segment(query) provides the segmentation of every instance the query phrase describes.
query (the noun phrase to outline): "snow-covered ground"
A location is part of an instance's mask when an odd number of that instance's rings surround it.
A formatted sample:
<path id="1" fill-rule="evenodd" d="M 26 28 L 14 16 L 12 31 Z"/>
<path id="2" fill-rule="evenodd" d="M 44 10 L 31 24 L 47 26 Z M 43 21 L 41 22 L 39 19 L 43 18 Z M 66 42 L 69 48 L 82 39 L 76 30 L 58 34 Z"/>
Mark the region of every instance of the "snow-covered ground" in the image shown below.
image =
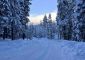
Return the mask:
<path id="1" fill-rule="evenodd" d="M 0 60 L 85 60 L 85 43 L 83 42 L 75 42 L 71 41 L 59 40 L 49 40 L 45 38 L 39 39 L 35 39 L 35 38 L 32 40 L 16 40 L 12 41 L 8 40 L 2 41 L 1 39 L 0 44 Z"/>

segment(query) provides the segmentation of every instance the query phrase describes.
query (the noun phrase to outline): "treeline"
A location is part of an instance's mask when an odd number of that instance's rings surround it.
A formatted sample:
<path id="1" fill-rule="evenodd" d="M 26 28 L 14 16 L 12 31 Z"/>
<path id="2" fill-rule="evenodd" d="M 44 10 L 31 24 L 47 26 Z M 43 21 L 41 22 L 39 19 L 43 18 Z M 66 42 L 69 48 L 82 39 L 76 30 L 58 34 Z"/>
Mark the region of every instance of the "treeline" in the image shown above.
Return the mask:
<path id="1" fill-rule="evenodd" d="M 43 20 L 40 24 L 36 25 L 30 24 L 30 22 L 28 18 L 27 18 L 29 15 L 30 7 L 29 7 L 31 4 L 31 0 L 0 0 L 0 38 L 7 39 L 12 39 L 13 40 L 22 38 L 25 39 L 25 38 L 32 39 L 33 37 L 40 38 L 45 37 L 51 39 L 53 39 L 55 36 L 56 27 L 56 23 L 53 22 L 51 18 L 51 14 L 50 13 L 48 18 L 46 15 L 45 15 L 43 19 L 41 20 Z"/>
<path id="2" fill-rule="evenodd" d="M 39 38 L 41 38 L 45 37 L 43 38 L 53 39 L 57 37 L 60 39 L 70 40 L 81 41 L 85 41 L 85 1 L 83 0 L 58 0 L 58 6 L 57 4 L 58 10 L 58 12 L 56 20 L 57 23 L 53 22 L 51 15 L 50 13 L 48 17 L 45 15 L 44 18 L 43 18 L 41 23 L 37 25 L 29 24 L 28 26 L 29 19 L 27 18 L 29 15 L 30 8 L 29 6 L 31 5 L 30 0 L 0 0 L 0 38 L 6 39 L 4 38 L 12 39 L 12 40 L 21 38 L 26 39 L 24 38 L 32 39 L 34 37 Z"/>
<path id="3" fill-rule="evenodd" d="M 77 0 L 79 1 L 75 0 L 58 0 L 58 15 L 56 20 L 57 22 L 57 30 L 58 28 L 57 32 L 58 30 L 58 35 L 59 39 L 73 40 L 80 41 L 85 41 L 85 0 Z"/>
<path id="4" fill-rule="evenodd" d="M 43 38 L 54 39 L 56 36 L 57 35 L 56 22 L 53 21 L 51 15 L 50 13 L 48 17 L 45 15 L 44 18 L 43 18 L 41 23 L 37 25 L 29 24 L 28 27 L 28 33 L 31 40 L 33 37 L 39 38 Z"/>

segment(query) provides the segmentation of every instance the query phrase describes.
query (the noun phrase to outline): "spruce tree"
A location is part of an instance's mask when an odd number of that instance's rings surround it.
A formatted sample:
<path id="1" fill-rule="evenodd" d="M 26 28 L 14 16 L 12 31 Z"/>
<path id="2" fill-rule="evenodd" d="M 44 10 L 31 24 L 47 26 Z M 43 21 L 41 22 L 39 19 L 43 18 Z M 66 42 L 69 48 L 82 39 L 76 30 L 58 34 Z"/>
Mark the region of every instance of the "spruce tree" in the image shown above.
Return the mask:
<path id="1" fill-rule="evenodd" d="M 48 18 L 47 29 L 47 36 L 49 39 L 53 39 L 54 37 L 53 28 L 53 24 L 51 14 L 49 14 Z"/>
<path id="2" fill-rule="evenodd" d="M 78 33 L 78 37 L 77 37 L 79 41 L 84 41 L 85 39 L 85 1 L 83 0 L 79 3 L 78 3 L 77 7 L 78 7 L 76 11 L 76 13 L 80 14 L 78 15 L 77 16 L 77 21 L 78 21 L 77 25 L 78 27 L 77 28 L 79 32 Z"/>
<path id="3" fill-rule="evenodd" d="M 47 28 L 48 20 L 47 16 L 45 15 L 43 19 L 43 25 L 46 29 Z"/>
<path id="4" fill-rule="evenodd" d="M 1 33 L 0 31 L 0 36 L 2 36 L 4 29 L 4 27 L 6 27 L 8 31 L 7 35 L 8 33 L 8 37 L 6 38 L 12 38 L 12 34 L 14 36 L 13 40 L 15 38 L 19 38 L 21 35 L 21 33 L 26 33 L 26 30 L 28 29 L 26 29 L 28 21 L 30 20 L 26 18 L 29 16 L 29 12 L 30 10 L 29 5 L 31 4 L 30 1 L 31 0 L 0 0 L 0 29 Z M 12 26 L 12 22 L 14 22 L 13 24 Z"/>
<path id="5" fill-rule="evenodd" d="M 58 0 L 58 17 L 56 21 L 57 21 L 58 29 L 57 27 L 58 31 L 59 38 L 66 39 L 67 40 L 72 39 L 72 35 L 73 31 L 72 28 L 73 30 L 73 23 L 72 25 L 73 19 L 73 17 L 74 9 L 73 9 L 75 5 L 74 2 L 74 0 L 69 1 L 71 0 Z"/>

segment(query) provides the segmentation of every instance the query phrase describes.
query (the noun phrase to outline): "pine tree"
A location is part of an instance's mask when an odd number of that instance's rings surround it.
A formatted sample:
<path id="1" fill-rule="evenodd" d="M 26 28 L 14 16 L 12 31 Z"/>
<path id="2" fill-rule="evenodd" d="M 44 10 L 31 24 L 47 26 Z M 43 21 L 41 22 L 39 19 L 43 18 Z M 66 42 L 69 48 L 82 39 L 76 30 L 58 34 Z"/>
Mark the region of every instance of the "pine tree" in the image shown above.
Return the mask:
<path id="1" fill-rule="evenodd" d="M 77 8 L 78 7 L 76 11 L 76 13 L 80 14 L 78 15 L 77 16 L 77 23 L 78 21 L 77 26 L 78 26 L 77 29 L 79 32 L 76 34 L 78 35 L 77 40 L 82 41 L 84 41 L 85 39 L 85 19 L 84 21 L 85 17 L 85 1 L 83 0 L 82 1 L 81 0 L 79 4 L 78 2 Z"/>
<path id="2" fill-rule="evenodd" d="M 74 9 L 73 9 L 75 5 L 74 2 L 74 0 L 69 1 L 71 0 L 58 0 L 58 17 L 56 21 L 57 21 L 58 29 L 57 27 L 59 34 L 58 32 L 59 37 L 67 40 L 72 39 L 72 35 L 73 29 L 72 31 L 73 27 L 73 23 L 72 25 L 73 19 L 73 15 L 72 14 L 74 13 Z"/>
<path id="3" fill-rule="evenodd" d="M 85 1 L 83 0 L 78 0 L 80 1 L 74 0 L 58 0 L 58 14 L 57 21 L 58 31 L 59 33 L 58 34 L 60 38 L 63 38 L 69 40 L 67 39 L 71 39 L 79 41 L 84 41 L 85 39 L 85 19 L 84 21 L 85 17 L 84 19 L 85 15 L 84 12 L 85 14 Z"/>
<path id="4" fill-rule="evenodd" d="M 8 31 L 8 25 L 9 27 L 8 22 L 9 22 L 9 18 L 8 18 L 10 14 L 10 10 L 8 6 L 9 2 L 8 4 L 7 0 L 0 0 L 0 33 L 1 37 L 4 36 L 6 37 L 3 38 L 7 38 L 6 34 L 7 36 L 8 32 L 7 34 L 5 29 L 6 27 Z"/>
<path id="5" fill-rule="evenodd" d="M 0 0 L 0 32 L 1 30 L 0 35 L 1 37 L 3 35 L 4 27 L 6 27 L 8 31 L 7 35 L 8 33 L 8 37 L 6 38 L 12 38 L 13 39 L 18 38 L 22 35 L 19 34 L 26 32 L 27 29 L 26 29 L 28 21 L 30 20 L 26 18 L 28 17 L 26 16 L 29 16 L 29 12 L 30 10 L 29 5 L 31 4 L 30 1 L 31 0 Z M 14 22 L 13 24 L 12 26 L 12 22 Z"/>
<path id="6" fill-rule="evenodd" d="M 49 39 L 53 39 L 54 37 L 53 28 L 53 24 L 51 14 L 49 14 L 48 18 L 47 29 L 47 36 Z"/>
<path id="7" fill-rule="evenodd" d="M 43 25 L 46 29 L 47 28 L 48 20 L 47 16 L 45 15 L 43 19 Z"/>

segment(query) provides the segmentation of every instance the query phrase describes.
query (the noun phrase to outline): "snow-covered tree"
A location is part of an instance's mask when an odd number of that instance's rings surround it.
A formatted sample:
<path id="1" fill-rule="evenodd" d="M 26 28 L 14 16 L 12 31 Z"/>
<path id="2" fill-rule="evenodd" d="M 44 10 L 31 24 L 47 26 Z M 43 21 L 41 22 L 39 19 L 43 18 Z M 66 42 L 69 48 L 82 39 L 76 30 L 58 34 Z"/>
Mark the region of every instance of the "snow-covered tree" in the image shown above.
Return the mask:
<path id="1" fill-rule="evenodd" d="M 43 23 L 42 23 L 45 28 L 47 28 L 48 20 L 47 16 L 45 15 L 43 19 Z"/>
<path id="2" fill-rule="evenodd" d="M 26 31 L 26 27 L 29 20 L 28 18 L 27 20 L 27 16 L 29 16 L 29 12 L 30 10 L 29 5 L 31 4 L 30 1 L 31 0 L 0 0 L 0 32 L 1 30 L 0 35 L 1 36 L 5 34 L 4 30 L 6 27 L 8 32 L 7 33 L 8 37 L 6 38 L 13 38 L 11 39 L 18 38 L 22 35 L 20 34 L 23 33 Z"/>
<path id="3" fill-rule="evenodd" d="M 32 39 L 34 34 L 35 29 L 34 31 L 34 25 L 31 23 L 28 27 L 27 31 L 26 34 L 27 32 L 27 37 L 28 39 Z"/>
<path id="4" fill-rule="evenodd" d="M 58 0 L 58 14 L 57 19 L 58 33 L 59 31 L 58 35 L 61 39 L 62 38 L 69 40 L 67 39 L 71 39 L 79 41 L 84 41 L 85 39 L 85 19 L 84 21 L 85 17 L 84 19 L 85 15 L 84 12 L 85 14 L 85 1 L 83 0 Z"/>
<path id="5" fill-rule="evenodd" d="M 8 5 L 9 3 L 7 2 L 7 0 L 0 0 L 0 36 L 2 37 L 3 36 L 5 37 L 6 36 L 7 37 L 6 35 L 9 34 L 6 32 L 6 30 L 8 31 L 10 29 L 7 28 L 9 27 L 9 15 L 10 15 L 10 9 L 9 9 L 9 5 Z M 7 29 L 5 30 L 5 29 Z"/>
<path id="6" fill-rule="evenodd" d="M 40 24 L 44 27 L 42 28 L 47 31 L 46 33 L 46 37 L 50 39 L 53 39 L 54 37 L 54 30 L 55 30 L 54 26 L 51 15 L 50 13 L 48 17 L 45 15 L 43 19 L 43 22 Z"/>
<path id="7" fill-rule="evenodd" d="M 51 14 L 50 13 L 48 17 L 47 30 L 47 38 L 52 39 L 54 38 L 54 33 L 53 30 L 54 32 L 53 25 Z"/>
<path id="8" fill-rule="evenodd" d="M 75 30 L 79 31 L 77 33 L 77 40 L 82 41 L 84 41 L 85 39 L 85 1 L 84 0 L 80 0 L 78 1 L 80 2 L 76 1 L 77 2 L 76 6 L 77 6 L 76 12 L 77 16 L 76 15 L 77 21 L 76 19 L 77 23 L 76 26 L 77 24 L 77 29 Z"/>
<path id="9" fill-rule="evenodd" d="M 72 31 L 73 27 L 72 29 L 73 25 L 72 23 L 73 21 L 73 17 L 74 9 L 75 3 L 74 5 L 74 0 L 58 0 L 58 17 L 56 21 L 57 21 L 58 30 L 58 34 L 59 38 L 67 39 L 68 40 L 72 38 L 72 34 L 73 30 Z"/>

